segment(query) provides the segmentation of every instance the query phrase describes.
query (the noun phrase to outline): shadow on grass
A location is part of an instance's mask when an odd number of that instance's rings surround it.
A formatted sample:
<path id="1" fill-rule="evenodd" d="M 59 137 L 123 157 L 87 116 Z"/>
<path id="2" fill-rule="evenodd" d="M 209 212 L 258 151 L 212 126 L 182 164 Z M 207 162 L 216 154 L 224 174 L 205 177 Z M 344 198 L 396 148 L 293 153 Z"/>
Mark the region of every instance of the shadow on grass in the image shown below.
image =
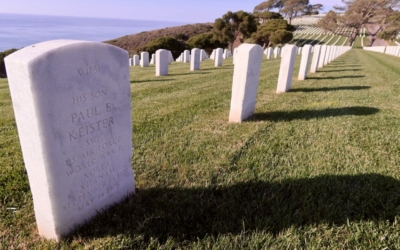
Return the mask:
<path id="1" fill-rule="evenodd" d="M 331 108 L 324 109 L 318 110 L 307 110 L 285 111 L 279 111 L 263 113 L 256 113 L 244 122 L 265 121 L 276 121 L 274 122 L 282 121 L 303 120 L 307 120 L 311 119 L 332 117 L 352 115 L 359 116 L 372 115 L 380 111 L 376 108 L 366 107 L 361 107 L 357 106 L 355 107 Z"/>
<path id="2" fill-rule="evenodd" d="M 129 82 L 132 83 L 136 83 L 151 82 L 157 82 L 172 81 L 177 80 L 173 78 L 156 78 L 158 79 L 142 80 L 133 80 Z"/>
<path id="3" fill-rule="evenodd" d="M 208 71 L 221 70 L 231 70 L 233 69 L 233 65 L 226 65 L 224 66 L 224 65 L 222 66 L 213 68 L 209 68 L 201 69 L 202 70 Z"/>
<path id="4" fill-rule="evenodd" d="M 330 67 L 339 67 L 344 68 L 355 67 L 359 67 L 363 66 L 359 64 L 354 64 L 338 63 L 333 63 L 335 64 L 330 64 L 324 67 L 332 68 Z"/>
<path id="5" fill-rule="evenodd" d="M 359 175 L 324 175 L 311 178 L 291 179 L 275 182 L 256 181 L 239 183 L 227 186 L 221 186 L 206 188 L 169 188 L 165 187 L 145 189 L 139 189 L 136 194 L 118 205 L 114 206 L 78 231 L 79 237 L 91 239 L 101 237 L 127 235 L 133 237 L 140 235 L 141 239 L 147 242 L 157 239 L 162 243 L 170 237 L 181 243 L 185 241 L 196 241 L 206 236 L 218 236 L 222 234 L 240 234 L 244 232 L 265 230 L 274 234 L 278 234 L 283 230 L 293 226 L 299 228 L 309 225 L 316 227 L 321 223 L 338 226 L 346 225 L 348 221 L 352 222 L 369 221 L 393 221 L 400 211 L 400 181 L 391 177 L 375 174 L 363 174 Z"/>
<path id="6" fill-rule="evenodd" d="M 203 72 L 199 70 L 200 71 L 194 71 L 186 73 L 176 74 L 169 74 L 170 76 L 174 76 L 187 75 L 202 74 L 200 75 L 206 74 L 210 74 L 207 72 Z"/>
<path id="7" fill-rule="evenodd" d="M 363 69 L 342 69 L 332 70 L 321 68 L 323 69 L 321 69 L 317 72 L 336 72 L 351 71 L 363 71 Z"/>
<path id="8" fill-rule="evenodd" d="M 319 80 L 326 79 L 334 80 L 335 79 L 342 79 L 349 78 L 347 79 L 358 78 L 362 78 L 366 76 L 364 75 L 358 75 L 360 76 L 354 75 L 343 75 L 345 76 L 330 77 L 332 76 L 322 77 L 307 77 L 307 79 Z"/>
<path id="9" fill-rule="evenodd" d="M 329 91 L 348 90 L 362 90 L 372 88 L 369 86 L 342 86 L 340 87 L 332 87 L 314 88 L 302 88 L 292 89 L 288 91 L 290 92 L 325 92 Z"/>

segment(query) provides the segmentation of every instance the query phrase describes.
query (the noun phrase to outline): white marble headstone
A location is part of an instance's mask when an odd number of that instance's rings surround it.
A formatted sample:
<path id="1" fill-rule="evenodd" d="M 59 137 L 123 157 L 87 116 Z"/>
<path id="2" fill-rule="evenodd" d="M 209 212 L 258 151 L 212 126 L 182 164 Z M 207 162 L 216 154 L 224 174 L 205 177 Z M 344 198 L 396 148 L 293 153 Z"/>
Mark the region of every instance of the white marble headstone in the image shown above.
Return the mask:
<path id="1" fill-rule="evenodd" d="M 154 58 L 156 66 L 156 76 L 164 76 L 168 75 L 169 57 L 169 55 L 168 50 L 162 49 L 158 49 L 160 50 L 157 50 Z"/>
<path id="2" fill-rule="evenodd" d="M 282 49 L 282 57 L 281 61 L 279 74 L 277 88 L 277 93 L 287 92 L 291 87 L 295 60 L 296 58 L 297 48 L 295 45 L 291 45 L 287 44 Z"/>
<path id="3" fill-rule="evenodd" d="M 313 51 L 313 56 L 311 65 L 310 69 L 310 73 L 316 73 L 316 72 L 318 68 L 319 60 L 321 52 L 321 45 L 316 45 L 313 47 L 314 53 Z"/>
<path id="4" fill-rule="evenodd" d="M 303 46 L 302 49 L 302 54 L 300 66 L 299 71 L 298 80 L 305 80 L 307 76 L 309 64 L 311 52 L 311 45 L 308 44 Z"/>
<path id="5" fill-rule="evenodd" d="M 190 67 L 190 71 L 200 70 L 200 49 L 195 48 L 191 50 L 191 56 Z"/>
<path id="6" fill-rule="evenodd" d="M 134 55 L 133 58 L 133 66 L 135 66 L 139 65 L 139 55 Z"/>
<path id="7" fill-rule="evenodd" d="M 186 63 L 190 62 L 190 51 L 189 50 L 185 50 L 183 53 L 183 62 Z"/>
<path id="8" fill-rule="evenodd" d="M 223 55 L 223 49 L 221 48 L 217 48 L 215 51 L 214 58 L 215 56 L 215 67 L 217 67 L 222 66 L 222 62 L 223 58 L 222 53 Z"/>
<path id="9" fill-rule="evenodd" d="M 135 190 L 131 164 L 132 154 L 132 128 L 128 55 L 126 51 L 108 44 L 73 40 L 54 40 L 26 47 L 8 56 L 5 60 L 15 116 L 24 160 L 32 193 L 35 213 L 39 234 L 47 238 L 59 240 L 77 227 L 89 220 L 100 211 L 121 200 Z"/>
<path id="10" fill-rule="evenodd" d="M 148 67 L 149 65 L 149 53 L 147 52 L 141 52 L 140 65 L 142 67 Z"/>
<path id="11" fill-rule="evenodd" d="M 229 118 L 229 122 L 238 123 L 251 116 L 254 112 L 256 100 L 259 78 L 262 59 L 263 55 L 263 51 L 261 46 L 253 44 L 244 44 L 239 45 L 237 54 L 234 56 L 237 58 L 235 63 L 232 87 L 231 108 Z"/>

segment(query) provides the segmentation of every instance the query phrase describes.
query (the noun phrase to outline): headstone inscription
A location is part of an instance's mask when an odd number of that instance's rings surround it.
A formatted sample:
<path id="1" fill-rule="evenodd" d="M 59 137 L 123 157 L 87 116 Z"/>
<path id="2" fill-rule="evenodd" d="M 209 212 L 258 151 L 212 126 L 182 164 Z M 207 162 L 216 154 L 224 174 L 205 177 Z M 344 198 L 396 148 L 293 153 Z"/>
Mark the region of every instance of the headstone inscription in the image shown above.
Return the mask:
<path id="1" fill-rule="evenodd" d="M 128 53 L 120 48 L 102 43 L 68 40 L 56 40 L 41 43 L 26 47 L 5 58 L 11 95 L 24 160 L 32 193 L 36 219 L 40 235 L 50 239 L 60 240 L 62 236 L 70 234 L 74 229 L 89 220 L 100 211 L 121 200 L 129 194 L 134 192 L 134 180 L 131 166 L 132 150 L 132 128 L 129 73 Z"/>
<path id="2" fill-rule="evenodd" d="M 232 87 L 231 107 L 230 109 L 229 122 L 238 123 L 251 116 L 254 112 L 258 87 L 261 64 L 263 55 L 263 51 L 261 46 L 253 44 L 247 44 L 245 43 L 239 46 L 237 54 L 234 56 L 237 58 L 235 63 Z"/>

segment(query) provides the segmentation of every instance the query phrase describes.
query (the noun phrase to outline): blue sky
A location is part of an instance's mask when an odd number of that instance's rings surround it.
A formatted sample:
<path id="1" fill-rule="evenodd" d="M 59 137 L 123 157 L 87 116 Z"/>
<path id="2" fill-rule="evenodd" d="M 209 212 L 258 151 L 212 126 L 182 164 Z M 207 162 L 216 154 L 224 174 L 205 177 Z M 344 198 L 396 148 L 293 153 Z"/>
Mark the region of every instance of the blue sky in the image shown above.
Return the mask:
<path id="1" fill-rule="evenodd" d="M 231 0 L 227 1 L 213 0 L 115 0 L 1 0 L 1 5 L 0 12 L 5 13 L 33 14 L 42 15 L 71 16 L 128 19 L 156 20 L 188 22 L 192 23 L 197 22 L 213 22 L 216 18 L 220 17 L 228 11 L 235 11 L 239 10 L 252 11 L 255 6 L 263 1 L 257 0 Z M 311 0 L 312 4 L 320 3 L 324 5 L 324 12 L 330 10 L 334 4 L 341 4 L 341 0 L 320 0 L 315 1 Z"/>

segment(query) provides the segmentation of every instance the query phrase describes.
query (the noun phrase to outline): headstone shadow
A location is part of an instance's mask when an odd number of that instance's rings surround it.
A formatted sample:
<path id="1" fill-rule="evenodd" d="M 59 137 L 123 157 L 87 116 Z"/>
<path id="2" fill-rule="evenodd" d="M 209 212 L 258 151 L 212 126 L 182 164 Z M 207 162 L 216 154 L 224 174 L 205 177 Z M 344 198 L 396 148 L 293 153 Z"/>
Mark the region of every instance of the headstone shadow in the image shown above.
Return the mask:
<path id="1" fill-rule="evenodd" d="M 133 80 L 129 82 L 132 83 L 137 83 L 152 82 L 158 82 L 173 81 L 177 79 L 171 78 L 156 78 L 158 79 L 142 80 Z"/>
<path id="2" fill-rule="evenodd" d="M 276 235 L 290 227 L 301 228 L 308 225 L 314 225 L 325 224 L 338 226 L 345 225 L 349 222 L 372 221 L 394 221 L 399 212 L 400 204 L 400 181 L 391 177 L 378 174 L 361 174 L 357 175 L 323 175 L 311 178 L 289 179 L 271 182 L 263 181 L 253 181 L 224 186 L 189 188 L 160 188 L 138 189 L 136 195 L 131 197 L 121 204 L 114 206 L 106 213 L 101 215 L 78 232 L 81 239 L 105 237 L 112 235 L 140 235 L 144 241 L 158 240 L 164 243 L 169 236 L 180 242 L 200 239 L 206 236 L 218 236 L 224 234 L 240 234 L 244 231 L 249 232 L 256 232 L 264 230 Z"/>
<path id="3" fill-rule="evenodd" d="M 289 90 L 289 92 L 325 92 L 330 91 L 349 90 L 363 90 L 371 88 L 370 86 L 342 86 L 338 87 L 331 87 L 313 88 L 298 88 Z"/>
<path id="4" fill-rule="evenodd" d="M 379 109 L 371 107 L 354 106 L 356 107 L 329 108 L 317 110 L 306 110 L 284 111 L 277 111 L 262 113 L 256 113 L 244 122 L 267 121 L 272 121 L 276 122 L 298 120 L 307 120 L 311 119 L 333 117 L 351 115 L 359 116 L 372 115 L 380 111 Z"/>
<path id="5" fill-rule="evenodd" d="M 337 72 L 352 71 L 350 72 L 357 71 L 363 71 L 363 69 L 338 69 L 330 70 L 324 69 L 320 69 L 319 72 Z"/>
<path id="6" fill-rule="evenodd" d="M 309 77 L 307 77 L 307 79 L 320 80 L 326 79 L 330 80 L 339 79 L 343 79 L 348 78 L 346 79 L 359 78 L 363 78 L 366 76 L 364 75 L 346 75 L 342 76 L 336 76 L 332 77 L 334 76 L 317 77 L 313 76 Z"/>

